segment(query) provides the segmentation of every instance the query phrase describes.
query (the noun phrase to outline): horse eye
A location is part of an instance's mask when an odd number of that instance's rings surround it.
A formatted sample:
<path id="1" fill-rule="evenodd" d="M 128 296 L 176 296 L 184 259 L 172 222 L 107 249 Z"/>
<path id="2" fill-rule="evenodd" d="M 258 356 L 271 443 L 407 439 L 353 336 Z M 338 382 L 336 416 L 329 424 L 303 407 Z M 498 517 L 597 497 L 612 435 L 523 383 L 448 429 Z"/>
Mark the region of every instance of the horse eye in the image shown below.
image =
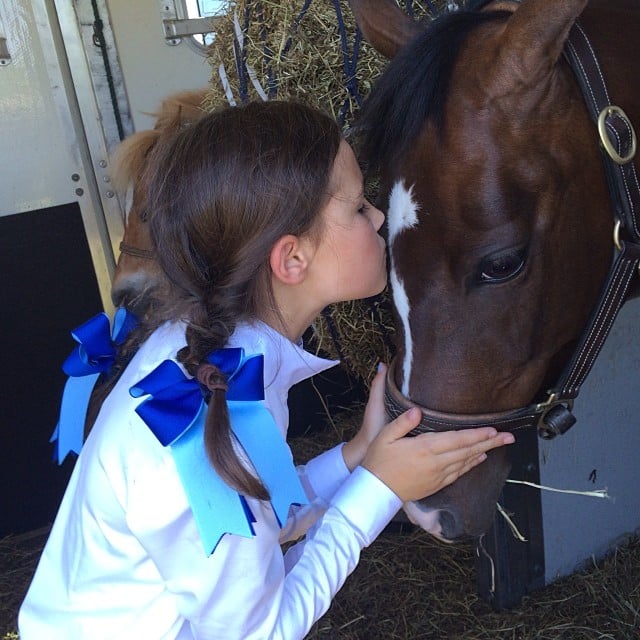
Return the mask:
<path id="1" fill-rule="evenodd" d="M 480 266 L 480 281 L 484 283 L 503 283 L 513 278 L 521 272 L 525 264 L 525 258 L 524 251 L 519 251 L 513 250 L 485 259 Z"/>

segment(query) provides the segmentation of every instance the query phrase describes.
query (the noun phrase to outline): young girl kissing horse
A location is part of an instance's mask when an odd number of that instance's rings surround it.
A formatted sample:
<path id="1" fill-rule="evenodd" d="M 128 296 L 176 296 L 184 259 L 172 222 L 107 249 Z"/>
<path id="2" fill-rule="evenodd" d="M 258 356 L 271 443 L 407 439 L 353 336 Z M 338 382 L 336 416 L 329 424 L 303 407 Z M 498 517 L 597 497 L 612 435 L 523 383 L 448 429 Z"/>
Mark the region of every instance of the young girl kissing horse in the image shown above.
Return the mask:
<path id="1" fill-rule="evenodd" d="M 21 640 L 85 638 L 152 639 L 297 639 L 305 636 L 357 564 L 361 550 L 373 542 L 404 502 L 433 494 L 485 459 L 487 450 L 513 442 L 513 436 L 489 428 L 405 437 L 420 421 L 419 410 L 412 409 L 387 424 L 383 401 L 383 366 L 373 382 L 362 425 L 356 436 L 296 469 L 285 440 L 288 426 L 287 395 L 290 386 L 335 364 L 303 351 L 300 337 L 324 307 L 332 303 L 371 296 L 383 290 L 387 276 L 384 239 L 378 234 L 384 215 L 364 199 L 362 176 L 355 156 L 332 117 L 297 103 L 274 101 L 224 109 L 207 115 L 157 147 L 150 161 L 150 224 L 156 252 L 172 290 L 155 316 L 128 335 L 109 375 L 95 393 L 103 400 L 78 460 L 18 619 Z M 281 543 L 305 536 L 283 555 Z"/>

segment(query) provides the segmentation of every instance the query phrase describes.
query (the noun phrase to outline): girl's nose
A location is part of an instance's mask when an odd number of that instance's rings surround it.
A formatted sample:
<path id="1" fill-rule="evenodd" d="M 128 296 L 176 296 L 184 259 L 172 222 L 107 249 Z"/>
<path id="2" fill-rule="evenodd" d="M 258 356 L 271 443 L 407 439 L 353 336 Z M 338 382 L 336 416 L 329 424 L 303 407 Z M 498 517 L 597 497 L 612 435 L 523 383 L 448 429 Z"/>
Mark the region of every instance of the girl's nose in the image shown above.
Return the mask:
<path id="1" fill-rule="evenodd" d="M 375 205 L 370 204 L 368 211 L 370 220 L 377 232 L 381 228 L 385 220 L 385 216 L 383 212 L 374 206 Z"/>

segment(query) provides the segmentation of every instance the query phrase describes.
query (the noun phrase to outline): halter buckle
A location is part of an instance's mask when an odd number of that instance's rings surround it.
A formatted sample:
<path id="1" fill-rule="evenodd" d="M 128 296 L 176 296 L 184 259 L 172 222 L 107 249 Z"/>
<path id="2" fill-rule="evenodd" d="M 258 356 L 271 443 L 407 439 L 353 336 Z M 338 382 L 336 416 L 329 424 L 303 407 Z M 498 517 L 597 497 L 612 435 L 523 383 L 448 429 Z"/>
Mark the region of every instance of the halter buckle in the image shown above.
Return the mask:
<path id="1" fill-rule="evenodd" d="M 576 419 L 572 412 L 574 401 L 570 399 L 561 400 L 559 392 L 549 391 L 549 397 L 543 402 L 536 405 L 536 412 L 541 412 L 537 425 L 538 433 L 542 439 L 549 440 L 565 433 L 576 423 Z"/>

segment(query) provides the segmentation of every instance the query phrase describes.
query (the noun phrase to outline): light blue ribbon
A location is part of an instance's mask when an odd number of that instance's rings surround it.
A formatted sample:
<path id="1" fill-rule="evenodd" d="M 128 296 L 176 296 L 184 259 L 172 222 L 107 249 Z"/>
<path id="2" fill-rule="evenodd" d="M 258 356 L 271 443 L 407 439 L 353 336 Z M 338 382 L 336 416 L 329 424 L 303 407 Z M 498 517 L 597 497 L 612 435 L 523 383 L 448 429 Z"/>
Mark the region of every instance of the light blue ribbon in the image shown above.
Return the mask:
<path id="1" fill-rule="evenodd" d="M 119 308 L 114 317 L 112 330 L 110 326 L 110 320 L 105 313 L 98 314 L 70 333 L 78 345 L 63 363 L 62 369 L 69 377 L 65 385 L 62 398 L 59 420 L 50 439 L 54 443 L 54 458 L 60 465 L 71 451 L 78 455 L 83 445 L 85 420 L 90 397 L 97 380 L 102 373 L 108 373 L 115 360 L 117 345 L 122 344 L 131 330 L 138 324 L 137 318 L 124 308 Z"/>
<path id="2" fill-rule="evenodd" d="M 187 377 L 175 362 L 168 360 L 163 362 L 150 374 L 129 390 L 133 397 L 150 396 L 135 409 L 163 446 L 169 446 L 207 554 L 212 553 L 225 533 L 249 537 L 255 535 L 253 527 L 255 519 L 244 497 L 222 480 L 207 457 L 204 445 L 204 426 L 207 407 L 201 387 L 195 379 Z M 271 414 L 264 405 L 263 356 L 259 354 L 246 357 L 242 348 L 218 349 L 207 357 L 207 361 L 217 366 L 227 379 L 227 404 L 232 429 L 270 494 L 272 507 L 281 527 L 286 522 L 290 505 L 308 503 L 296 471 L 290 451 Z"/>

